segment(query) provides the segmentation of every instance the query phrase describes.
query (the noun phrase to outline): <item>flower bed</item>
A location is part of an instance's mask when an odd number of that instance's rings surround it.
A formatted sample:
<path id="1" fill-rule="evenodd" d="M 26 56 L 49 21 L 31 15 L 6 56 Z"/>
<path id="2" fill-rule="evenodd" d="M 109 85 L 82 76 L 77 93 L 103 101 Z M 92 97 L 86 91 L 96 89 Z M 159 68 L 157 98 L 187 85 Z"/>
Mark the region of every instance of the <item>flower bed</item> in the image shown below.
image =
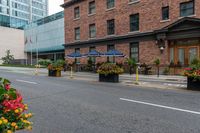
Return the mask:
<path id="1" fill-rule="evenodd" d="M 59 77 L 61 77 L 61 72 L 64 68 L 63 67 L 65 63 L 65 61 L 61 60 L 57 60 L 56 62 L 52 62 L 49 64 L 48 65 L 48 76 Z"/>
<path id="2" fill-rule="evenodd" d="M 124 70 L 115 64 L 109 63 L 105 63 L 103 64 L 99 67 L 97 72 L 99 73 L 99 81 L 102 82 L 119 82 L 119 74 L 122 74 Z"/>
<path id="3" fill-rule="evenodd" d="M 9 81 L 6 79 L 0 78 L 0 133 L 10 133 L 14 132 L 18 130 L 26 129 L 31 130 L 32 128 L 32 124 L 28 119 L 32 117 L 32 114 L 30 113 L 26 113 L 24 112 L 28 110 L 28 105 L 23 103 L 23 99 L 20 93 L 15 89 L 10 86 L 10 81 Z"/>
<path id="4" fill-rule="evenodd" d="M 190 68 L 185 68 L 184 71 L 183 75 L 186 76 L 187 76 L 188 79 L 187 86 L 188 89 L 200 90 L 200 61 L 198 60 L 196 61 L 194 61 L 196 62 L 189 67 Z"/>

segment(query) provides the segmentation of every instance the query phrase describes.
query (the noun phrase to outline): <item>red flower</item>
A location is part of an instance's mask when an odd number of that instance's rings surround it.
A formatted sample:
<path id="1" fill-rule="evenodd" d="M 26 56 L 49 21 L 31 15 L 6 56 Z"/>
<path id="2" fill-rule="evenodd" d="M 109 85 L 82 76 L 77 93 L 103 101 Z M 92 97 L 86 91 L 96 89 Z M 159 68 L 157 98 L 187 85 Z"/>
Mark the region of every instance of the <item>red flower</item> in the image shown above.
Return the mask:
<path id="1" fill-rule="evenodd" d="M 191 68 L 186 68 L 183 70 L 187 71 L 191 71 L 193 69 Z"/>
<path id="2" fill-rule="evenodd" d="M 10 90 L 10 84 L 6 84 L 5 87 L 5 88 L 7 91 Z"/>
<path id="3" fill-rule="evenodd" d="M 17 97 L 15 100 L 4 100 L 2 104 L 3 105 L 5 110 L 14 110 L 20 108 L 24 110 L 25 107 L 23 103 L 22 102 L 22 97 L 18 92 Z"/>

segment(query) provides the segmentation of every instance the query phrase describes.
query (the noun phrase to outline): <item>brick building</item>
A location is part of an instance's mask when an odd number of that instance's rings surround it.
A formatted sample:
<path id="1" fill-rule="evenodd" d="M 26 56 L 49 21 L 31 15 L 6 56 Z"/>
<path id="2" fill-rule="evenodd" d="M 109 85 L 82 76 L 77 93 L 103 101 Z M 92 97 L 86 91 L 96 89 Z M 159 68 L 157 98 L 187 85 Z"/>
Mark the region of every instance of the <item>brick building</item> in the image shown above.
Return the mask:
<path id="1" fill-rule="evenodd" d="M 105 52 L 111 49 L 116 49 L 124 53 L 128 58 L 135 58 L 139 63 L 153 64 L 153 62 L 156 58 L 160 58 L 162 66 L 167 66 L 171 63 L 176 65 L 187 66 L 194 57 L 200 57 L 200 8 L 200 0 L 65 0 L 63 5 L 65 14 L 65 53 L 69 54 L 75 51 L 79 51 L 83 54 L 92 49 L 95 49 L 100 52 Z M 108 60 L 106 57 L 98 57 L 95 62 L 104 62 Z M 116 58 L 115 61 L 123 64 L 125 60 L 124 58 Z M 79 61 L 83 64 L 87 63 L 87 58 L 84 58 Z"/>

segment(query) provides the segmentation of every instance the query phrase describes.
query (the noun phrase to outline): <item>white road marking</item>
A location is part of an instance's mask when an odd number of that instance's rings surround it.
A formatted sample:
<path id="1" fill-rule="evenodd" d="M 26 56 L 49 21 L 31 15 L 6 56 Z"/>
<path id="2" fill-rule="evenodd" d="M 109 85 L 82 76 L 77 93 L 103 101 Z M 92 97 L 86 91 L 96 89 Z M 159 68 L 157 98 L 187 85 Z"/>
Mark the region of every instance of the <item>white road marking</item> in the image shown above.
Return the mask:
<path id="1" fill-rule="evenodd" d="M 16 79 L 16 81 L 25 83 L 34 84 L 38 84 L 35 82 L 28 81 L 24 80 L 20 80 Z"/>
<path id="2" fill-rule="evenodd" d="M 200 115 L 200 112 L 188 110 L 178 108 L 167 106 L 156 104 L 146 102 L 133 100 L 130 99 L 120 98 L 120 100 L 125 101 L 136 103 L 146 105 L 157 107 L 162 108 L 173 110 L 178 111 L 189 113 L 194 114 Z"/>

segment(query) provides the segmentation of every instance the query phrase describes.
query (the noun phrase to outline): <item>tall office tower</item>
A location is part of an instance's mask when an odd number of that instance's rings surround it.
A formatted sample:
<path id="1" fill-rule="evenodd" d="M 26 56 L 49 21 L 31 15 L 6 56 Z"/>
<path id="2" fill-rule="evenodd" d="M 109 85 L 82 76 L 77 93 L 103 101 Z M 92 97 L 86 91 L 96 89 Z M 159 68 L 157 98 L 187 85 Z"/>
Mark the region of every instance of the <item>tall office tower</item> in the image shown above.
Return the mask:
<path id="1" fill-rule="evenodd" d="M 47 16 L 48 14 L 48 0 L 0 0 L 0 26 L 3 26 L 17 28 L 21 28 L 26 24 L 28 23 Z"/>

